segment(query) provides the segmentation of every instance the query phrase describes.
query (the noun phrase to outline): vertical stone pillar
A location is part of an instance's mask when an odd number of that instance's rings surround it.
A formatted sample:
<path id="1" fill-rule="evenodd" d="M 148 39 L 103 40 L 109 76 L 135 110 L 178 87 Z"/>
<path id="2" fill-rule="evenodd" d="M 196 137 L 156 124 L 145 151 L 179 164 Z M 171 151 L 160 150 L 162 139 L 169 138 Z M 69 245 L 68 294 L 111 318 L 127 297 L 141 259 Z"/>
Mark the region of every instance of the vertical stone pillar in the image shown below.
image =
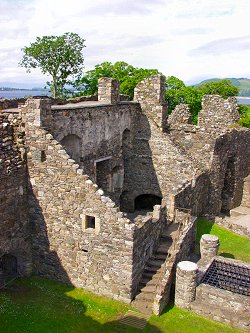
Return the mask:
<path id="1" fill-rule="evenodd" d="M 175 305 L 183 309 L 188 309 L 190 306 L 191 302 L 195 300 L 195 297 L 197 281 L 198 266 L 194 263 L 189 261 L 182 261 L 177 264 L 176 276 L 175 299 Z"/>
<path id="2" fill-rule="evenodd" d="M 48 98 L 40 99 L 30 98 L 26 101 L 25 105 L 20 107 L 21 111 L 22 117 L 24 120 L 26 127 L 48 127 L 51 122 L 51 106 L 50 99 Z"/>
<path id="3" fill-rule="evenodd" d="M 103 102 L 108 102 L 112 104 L 118 103 L 120 100 L 120 87 L 119 80 L 116 79 L 103 77 L 98 80 L 98 101 Z"/>
<path id="4" fill-rule="evenodd" d="M 203 234 L 200 241 L 200 247 L 201 259 L 207 261 L 211 260 L 214 257 L 218 254 L 219 243 L 219 239 L 217 236 L 208 234 Z"/>
<path id="5" fill-rule="evenodd" d="M 161 75 L 156 75 L 145 79 L 139 83 L 136 87 L 134 91 L 134 101 L 140 103 L 143 112 L 147 114 L 147 116 L 154 120 L 154 121 L 163 131 L 166 127 L 167 123 L 167 105 L 165 101 L 165 77 Z"/>

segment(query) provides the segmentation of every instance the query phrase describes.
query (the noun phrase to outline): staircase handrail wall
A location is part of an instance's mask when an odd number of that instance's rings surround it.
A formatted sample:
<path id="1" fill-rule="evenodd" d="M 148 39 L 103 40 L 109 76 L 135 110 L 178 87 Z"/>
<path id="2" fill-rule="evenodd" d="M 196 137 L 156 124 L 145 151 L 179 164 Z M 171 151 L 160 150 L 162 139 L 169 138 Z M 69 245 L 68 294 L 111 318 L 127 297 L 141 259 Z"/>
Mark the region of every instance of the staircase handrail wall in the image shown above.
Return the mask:
<path id="1" fill-rule="evenodd" d="M 191 216 L 191 212 L 187 211 L 184 216 L 186 216 L 179 225 L 178 229 L 173 240 L 173 242 L 169 250 L 169 254 L 163 264 L 162 272 L 159 277 L 155 294 L 153 305 L 153 311 L 155 315 L 160 315 L 166 305 L 168 304 L 170 295 L 170 290 L 171 286 L 174 276 L 176 265 L 179 261 L 184 259 L 190 254 L 185 252 L 187 251 L 182 251 L 183 244 L 187 241 L 191 234 L 191 238 L 194 242 L 195 230 L 195 224 L 197 217 Z M 179 211 L 175 212 L 175 220 L 178 215 L 180 208 Z"/>

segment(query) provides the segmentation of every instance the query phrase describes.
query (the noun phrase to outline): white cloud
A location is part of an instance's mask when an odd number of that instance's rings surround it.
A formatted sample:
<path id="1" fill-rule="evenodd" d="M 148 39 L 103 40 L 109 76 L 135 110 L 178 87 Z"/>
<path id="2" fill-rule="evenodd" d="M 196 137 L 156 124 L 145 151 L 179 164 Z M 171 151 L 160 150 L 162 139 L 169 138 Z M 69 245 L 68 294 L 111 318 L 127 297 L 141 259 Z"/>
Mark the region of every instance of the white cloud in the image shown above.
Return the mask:
<path id="1" fill-rule="evenodd" d="M 62 34 L 66 32 L 75 32 L 86 39 L 86 46 L 84 50 L 86 71 L 102 61 L 124 61 L 138 67 L 157 68 L 166 75 L 174 75 L 184 80 L 188 81 L 211 76 L 241 76 L 250 77 L 249 61 L 248 24 L 250 8 L 250 0 L 135 0 L 74 0 L 70 1 L 58 0 L 0 0 L 0 81 L 14 80 L 16 74 L 17 81 L 24 81 L 44 82 L 48 79 L 37 71 L 27 75 L 24 69 L 17 66 L 21 56 L 20 49 L 35 40 L 37 36 Z"/>

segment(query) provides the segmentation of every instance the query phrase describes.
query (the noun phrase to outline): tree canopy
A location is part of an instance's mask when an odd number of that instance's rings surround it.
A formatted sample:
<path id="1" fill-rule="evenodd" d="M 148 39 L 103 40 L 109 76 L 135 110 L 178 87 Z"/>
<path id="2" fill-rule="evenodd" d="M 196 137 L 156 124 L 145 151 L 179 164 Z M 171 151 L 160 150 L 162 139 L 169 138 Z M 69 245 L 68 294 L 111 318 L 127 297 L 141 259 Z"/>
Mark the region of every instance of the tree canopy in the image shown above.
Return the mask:
<path id="1" fill-rule="evenodd" d="M 201 110 L 202 97 L 203 95 L 212 94 L 221 95 L 224 99 L 230 96 L 234 96 L 238 94 L 238 88 L 232 85 L 231 80 L 220 80 L 216 82 L 211 81 L 197 86 L 185 86 L 184 82 L 173 76 L 169 76 L 166 81 L 166 100 L 168 103 L 168 110 L 170 114 L 177 105 L 181 103 L 188 104 L 192 115 L 192 119 L 195 124 L 197 121 L 198 112 Z"/>
<path id="2" fill-rule="evenodd" d="M 239 89 L 233 85 L 231 81 L 226 79 L 225 79 L 214 82 L 213 81 L 198 85 L 197 88 L 201 93 L 203 95 L 214 95 L 216 94 L 221 96 L 224 98 L 228 98 L 226 97 L 238 95 L 239 91 Z"/>
<path id="3" fill-rule="evenodd" d="M 84 95 L 92 95 L 97 93 L 98 87 L 98 79 L 102 77 L 106 77 L 115 78 L 120 81 L 120 92 L 123 94 L 129 95 L 131 99 L 133 96 L 135 86 L 141 81 L 145 78 L 154 75 L 160 74 L 158 70 L 154 69 L 149 69 L 137 68 L 122 61 L 113 64 L 110 62 L 105 62 L 96 65 L 94 69 L 88 71 L 79 79 L 75 81 L 74 87 L 78 90 Z"/>
<path id="4" fill-rule="evenodd" d="M 27 69 L 27 72 L 30 72 L 32 68 L 39 68 L 43 74 L 51 75 L 52 81 L 46 83 L 49 85 L 54 97 L 61 96 L 63 95 L 63 90 L 65 85 L 71 83 L 68 77 L 75 77 L 82 73 L 84 59 L 82 53 L 82 51 L 85 46 L 84 44 L 85 40 L 81 38 L 78 34 L 72 33 L 66 33 L 60 36 L 49 36 L 37 37 L 36 41 L 27 46 L 22 49 L 24 53 L 23 57 L 19 64 Z"/>

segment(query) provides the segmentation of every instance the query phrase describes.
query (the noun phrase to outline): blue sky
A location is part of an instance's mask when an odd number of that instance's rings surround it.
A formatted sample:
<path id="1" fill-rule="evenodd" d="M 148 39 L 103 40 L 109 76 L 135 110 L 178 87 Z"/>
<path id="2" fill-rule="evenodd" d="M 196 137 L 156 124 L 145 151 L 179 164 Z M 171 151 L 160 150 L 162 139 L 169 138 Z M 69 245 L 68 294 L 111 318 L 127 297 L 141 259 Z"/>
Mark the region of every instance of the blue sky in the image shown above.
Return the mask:
<path id="1" fill-rule="evenodd" d="M 48 78 L 38 71 L 33 71 L 29 75 L 24 69 L 19 67 L 18 63 L 22 56 L 21 48 L 30 44 L 37 36 L 52 35 L 58 35 L 68 32 L 74 32 L 86 39 L 84 53 L 86 70 L 91 69 L 97 64 L 106 61 L 124 61 L 137 67 L 156 68 L 167 76 L 174 75 L 188 83 L 196 82 L 206 78 L 217 77 L 250 77 L 250 31 L 249 27 L 250 7 L 250 0 L 99 0 L 0 0 L 0 82 L 24 82 L 38 84 L 43 84 Z"/>

